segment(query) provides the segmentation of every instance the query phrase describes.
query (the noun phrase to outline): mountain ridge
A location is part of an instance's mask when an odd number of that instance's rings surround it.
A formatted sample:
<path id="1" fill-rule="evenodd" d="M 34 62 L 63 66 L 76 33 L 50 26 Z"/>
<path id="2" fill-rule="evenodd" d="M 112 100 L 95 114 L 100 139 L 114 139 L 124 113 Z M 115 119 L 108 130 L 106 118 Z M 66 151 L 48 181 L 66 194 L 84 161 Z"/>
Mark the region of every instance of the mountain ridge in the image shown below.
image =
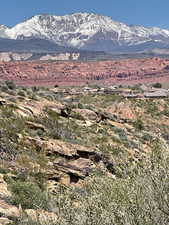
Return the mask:
<path id="1" fill-rule="evenodd" d="M 44 14 L 40 15 L 36 15 L 10 28 L 6 27 L 3 25 L 0 26 L 0 37 L 4 37 L 12 39 L 19 39 L 23 40 L 29 38 L 35 38 L 44 39 L 66 47 L 71 47 L 85 50 L 102 51 L 112 52 L 116 50 L 119 51 L 119 49 L 123 51 L 132 46 L 138 46 L 138 50 L 135 51 L 140 51 L 139 44 L 144 45 L 143 44 L 148 42 L 152 42 L 159 47 L 160 45 L 165 46 L 163 45 L 169 46 L 169 30 L 156 27 L 147 28 L 147 27 L 136 25 L 127 25 L 127 24 L 112 20 L 111 17 L 105 16 L 100 15 L 92 13 L 76 13 L 67 15 L 61 16 Z M 141 50 L 144 51 L 146 47 L 142 46 Z"/>

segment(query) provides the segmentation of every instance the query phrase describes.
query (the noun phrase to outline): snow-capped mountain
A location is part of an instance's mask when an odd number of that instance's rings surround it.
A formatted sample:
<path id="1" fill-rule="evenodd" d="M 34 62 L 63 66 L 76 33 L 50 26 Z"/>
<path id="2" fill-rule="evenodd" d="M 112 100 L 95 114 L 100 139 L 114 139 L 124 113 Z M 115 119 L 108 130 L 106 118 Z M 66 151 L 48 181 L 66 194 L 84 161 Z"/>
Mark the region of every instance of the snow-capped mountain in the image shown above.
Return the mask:
<path id="1" fill-rule="evenodd" d="M 130 26 L 119 22 L 113 21 L 110 17 L 99 15 L 87 13 L 77 13 L 69 15 L 62 16 L 48 15 L 37 15 L 11 28 L 7 28 L 3 26 L 0 26 L 0 37 L 7 37 L 11 39 L 23 39 L 38 38 L 52 41 L 57 44 L 70 47 L 75 47 L 75 48 L 91 50 L 110 51 L 123 51 L 127 49 L 144 50 L 144 48 L 161 47 L 169 47 L 169 30 L 163 29 L 157 28 L 159 27 L 148 28 L 141 26 Z"/>
<path id="2" fill-rule="evenodd" d="M 6 26 L 2 25 L 0 25 L 0 37 L 5 38 L 7 37 L 6 32 L 8 29 Z"/>

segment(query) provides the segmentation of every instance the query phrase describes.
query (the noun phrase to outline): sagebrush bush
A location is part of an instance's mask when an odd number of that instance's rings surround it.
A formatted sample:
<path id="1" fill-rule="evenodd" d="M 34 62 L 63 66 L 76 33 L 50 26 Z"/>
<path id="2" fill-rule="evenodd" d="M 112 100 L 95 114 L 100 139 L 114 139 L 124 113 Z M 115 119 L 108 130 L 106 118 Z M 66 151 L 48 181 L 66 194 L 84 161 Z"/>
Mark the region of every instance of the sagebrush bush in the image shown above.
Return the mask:
<path id="1" fill-rule="evenodd" d="M 12 193 L 12 202 L 13 204 L 19 206 L 20 204 L 22 208 L 25 209 L 48 209 L 48 200 L 47 193 L 43 192 L 39 187 L 37 184 L 28 182 L 17 181 L 13 181 L 10 185 L 10 189 Z"/>

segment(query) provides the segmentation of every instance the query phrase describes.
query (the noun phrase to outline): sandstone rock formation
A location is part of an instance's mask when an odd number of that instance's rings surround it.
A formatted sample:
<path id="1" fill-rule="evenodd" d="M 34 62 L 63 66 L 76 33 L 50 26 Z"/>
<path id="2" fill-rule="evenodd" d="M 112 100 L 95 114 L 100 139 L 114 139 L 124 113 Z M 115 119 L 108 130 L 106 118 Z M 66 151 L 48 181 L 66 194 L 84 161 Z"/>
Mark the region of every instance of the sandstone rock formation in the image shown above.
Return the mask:
<path id="1" fill-rule="evenodd" d="M 108 61 L 86 62 L 62 62 L 58 61 L 52 62 L 13 62 L 0 63 L 0 80 L 13 80 L 19 84 L 36 86 L 34 85 L 41 85 L 54 86 L 55 84 L 59 85 L 63 85 L 67 84 L 72 85 L 85 84 L 86 82 L 90 83 L 115 84 L 125 84 L 153 82 L 158 82 L 156 81 L 164 82 L 168 79 L 169 75 L 168 65 L 169 67 L 169 61 L 165 59 L 155 58 L 147 58 L 142 59 L 129 59 L 114 61 Z"/>

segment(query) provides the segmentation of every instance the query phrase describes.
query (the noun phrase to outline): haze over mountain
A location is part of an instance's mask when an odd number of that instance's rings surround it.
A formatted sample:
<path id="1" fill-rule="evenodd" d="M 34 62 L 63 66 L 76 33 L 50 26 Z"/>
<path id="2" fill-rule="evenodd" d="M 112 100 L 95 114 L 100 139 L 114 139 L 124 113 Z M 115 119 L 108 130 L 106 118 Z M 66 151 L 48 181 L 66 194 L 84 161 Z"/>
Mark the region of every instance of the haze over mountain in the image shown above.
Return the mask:
<path id="1" fill-rule="evenodd" d="M 149 50 L 156 48 L 169 48 L 169 30 L 163 29 L 157 27 L 147 28 L 142 26 L 132 25 L 127 25 L 121 22 L 113 21 L 110 17 L 89 13 L 77 13 L 69 15 L 62 16 L 48 15 L 37 15 L 23 22 L 22 22 L 11 28 L 6 27 L 3 25 L 0 26 L 0 37 L 5 38 L 18 40 L 33 39 L 43 39 L 48 41 L 52 41 L 53 43 L 67 47 L 71 47 L 86 50 L 100 51 L 115 52 L 133 52 Z"/>

